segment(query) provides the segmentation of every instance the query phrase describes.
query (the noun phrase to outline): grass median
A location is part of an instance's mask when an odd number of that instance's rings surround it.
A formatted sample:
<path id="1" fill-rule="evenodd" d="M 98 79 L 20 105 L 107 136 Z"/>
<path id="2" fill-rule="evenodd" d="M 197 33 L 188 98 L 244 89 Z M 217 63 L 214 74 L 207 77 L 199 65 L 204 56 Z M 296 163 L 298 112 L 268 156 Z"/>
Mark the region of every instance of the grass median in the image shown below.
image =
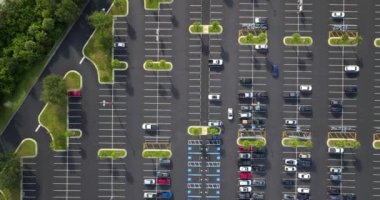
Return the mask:
<path id="1" fill-rule="evenodd" d="M 144 151 L 143 149 L 142 156 L 144 158 L 169 158 L 173 155 L 172 154 L 171 150 L 167 149 L 145 149 Z"/>
<path id="2" fill-rule="evenodd" d="M 15 175 L 18 177 L 19 181 L 16 180 L 15 182 L 18 183 L 21 181 L 21 169 L 20 160 L 24 157 L 35 157 L 37 154 L 37 144 L 35 140 L 28 138 L 22 141 L 14 153 L 15 157 L 18 161 L 15 165 L 16 168 L 12 168 L 14 174 L 15 173 L 19 175 Z M 19 200 L 21 191 L 20 184 L 13 184 L 15 185 L 10 188 L 0 188 L 0 200 Z M 1 173 L 10 173 L 6 171 L 8 170 L 8 168 L 0 169 Z"/>
<path id="3" fill-rule="evenodd" d="M 256 36 L 250 33 L 248 35 L 244 36 L 240 36 L 238 39 L 239 44 L 242 45 L 254 45 L 267 44 L 267 34 L 268 33 L 264 32 Z"/>
<path id="4" fill-rule="evenodd" d="M 171 3 L 174 1 L 172 0 L 144 0 L 144 8 L 147 10 L 158 10 L 159 8 L 160 3 Z"/>
<path id="5" fill-rule="evenodd" d="M 97 154 L 100 159 L 111 158 L 113 160 L 119 159 L 121 158 L 125 158 L 127 155 L 127 151 L 124 149 L 99 149 Z"/>
<path id="6" fill-rule="evenodd" d="M 114 74 L 113 73 L 114 69 L 126 69 L 128 65 L 124 62 L 122 62 L 118 65 L 114 65 L 112 56 L 113 42 L 113 23 L 110 23 L 104 26 L 101 30 L 95 30 L 95 31 L 86 44 L 83 50 L 84 55 L 95 65 L 98 75 L 98 81 L 102 83 L 112 83 Z M 111 12 L 106 13 L 107 16 L 128 15 L 128 0 L 114 0 L 114 3 L 110 11 Z M 115 4 L 116 1 L 121 2 L 120 4 Z"/>
<path id="7" fill-rule="evenodd" d="M 77 131 L 68 130 L 67 123 L 67 102 L 68 104 L 67 98 L 64 98 L 62 103 L 59 104 L 47 103 L 44 108 L 40 114 L 39 119 L 40 124 L 48 131 L 52 139 L 51 149 L 55 151 L 65 151 L 68 147 L 68 142 L 67 144 L 68 137 L 77 136 Z M 81 89 L 82 84 L 80 83 L 82 82 L 80 74 L 74 71 L 70 71 L 65 75 L 64 79 L 66 86 L 67 90 L 76 90 Z"/>

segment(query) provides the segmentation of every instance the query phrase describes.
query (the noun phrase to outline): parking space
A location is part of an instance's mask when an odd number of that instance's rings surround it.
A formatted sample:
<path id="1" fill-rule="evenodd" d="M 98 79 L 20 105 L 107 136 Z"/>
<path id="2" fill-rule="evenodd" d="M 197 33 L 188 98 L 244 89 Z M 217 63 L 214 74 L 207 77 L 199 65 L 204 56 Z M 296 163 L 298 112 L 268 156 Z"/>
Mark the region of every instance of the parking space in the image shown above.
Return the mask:
<path id="1" fill-rule="evenodd" d="M 81 96 L 69 96 L 68 99 L 68 128 L 71 129 L 82 129 L 82 113 Z"/>
<path id="2" fill-rule="evenodd" d="M 98 146 L 101 148 L 120 148 L 125 149 L 126 145 L 126 117 L 127 77 L 123 71 L 115 71 L 115 83 L 110 85 L 99 85 L 98 107 L 99 111 L 98 122 L 98 134 L 99 142 Z M 102 160 L 98 160 L 97 164 L 98 174 L 98 199 L 126 199 L 125 189 L 126 179 L 125 159 L 120 159 L 115 161 L 111 159 L 106 159 Z"/>
<path id="3" fill-rule="evenodd" d="M 222 75 L 223 69 L 219 67 L 209 67 L 208 80 L 208 94 L 222 94 Z M 222 40 L 222 35 L 214 35 L 210 34 L 209 37 L 208 51 L 209 55 L 209 59 L 223 59 L 222 55 L 223 49 L 221 44 Z M 221 1 L 217 0 L 210 0 L 210 21 L 219 21 L 223 26 L 223 5 Z M 218 103 L 209 101 L 208 110 L 208 120 L 221 120 L 221 102 Z M 203 63 L 203 67 L 205 67 L 207 63 Z M 221 95 L 222 100 L 224 95 Z"/>
<path id="4" fill-rule="evenodd" d="M 172 55 L 172 31 L 173 27 L 172 22 L 172 11 L 171 4 L 161 4 L 159 11 L 145 11 L 145 19 L 144 40 L 145 58 L 155 60 L 164 59 L 170 62 Z"/>
<path id="5" fill-rule="evenodd" d="M 81 143 L 79 139 L 69 139 L 69 149 L 65 152 L 58 152 L 54 153 L 53 162 L 54 166 L 53 186 L 52 185 L 53 194 L 52 199 L 60 199 L 77 198 L 81 198 L 81 166 L 82 162 L 81 149 Z"/>
<path id="6" fill-rule="evenodd" d="M 36 163 L 34 158 L 24 158 L 21 160 L 22 172 L 22 195 L 23 193 L 22 199 L 27 200 L 37 199 L 39 191 L 37 186 L 36 173 Z"/>
<path id="7" fill-rule="evenodd" d="M 202 140 L 188 140 L 187 149 L 188 147 L 187 156 L 188 165 L 187 170 L 187 199 L 220 199 L 220 179 L 221 144 L 221 140 L 207 139 Z"/>
<path id="8" fill-rule="evenodd" d="M 128 36 L 128 27 L 127 18 L 125 17 L 116 17 L 115 16 L 113 25 L 114 27 L 113 29 L 114 39 L 113 58 L 122 61 L 127 62 L 128 60 L 128 50 L 127 46 Z"/>

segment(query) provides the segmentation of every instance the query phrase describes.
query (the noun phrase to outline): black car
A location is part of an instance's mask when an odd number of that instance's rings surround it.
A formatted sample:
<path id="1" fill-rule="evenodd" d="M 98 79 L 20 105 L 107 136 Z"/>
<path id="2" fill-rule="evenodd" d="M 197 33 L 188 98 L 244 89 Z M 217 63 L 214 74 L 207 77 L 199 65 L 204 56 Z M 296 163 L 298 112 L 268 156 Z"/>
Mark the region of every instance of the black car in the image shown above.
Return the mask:
<path id="1" fill-rule="evenodd" d="M 256 98 L 264 100 L 268 99 L 268 94 L 265 90 L 264 92 L 257 92 L 256 94 Z"/>
<path id="2" fill-rule="evenodd" d="M 252 182 L 252 186 L 257 187 L 265 187 L 266 186 L 266 182 L 265 179 L 253 179 Z"/>
<path id="3" fill-rule="evenodd" d="M 309 200 L 309 194 L 304 194 L 298 193 L 297 196 L 297 200 Z"/>
<path id="4" fill-rule="evenodd" d="M 341 200 L 340 195 L 329 195 L 329 200 Z"/>
<path id="5" fill-rule="evenodd" d="M 353 94 L 357 93 L 357 87 L 355 86 L 345 86 L 344 88 L 344 92 L 347 94 Z"/>
<path id="6" fill-rule="evenodd" d="M 265 172 L 266 168 L 265 165 L 261 164 L 256 164 L 258 165 L 252 165 L 252 169 L 253 171 L 258 173 L 263 172 Z"/>
<path id="7" fill-rule="evenodd" d="M 356 200 L 356 195 L 351 193 L 346 193 L 348 194 L 344 194 L 342 195 L 343 199 L 344 200 Z"/>
<path id="8" fill-rule="evenodd" d="M 329 187 L 328 188 L 328 193 L 332 195 L 339 195 L 340 193 L 340 188 L 331 186 Z"/>
<path id="9" fill-rule="evenodd" d="M 305 113 L 311 113 L 312 111 L 312 106 L 299 106 L 298 110 L 300 111 L 298 112 Z"/>
<path id="10" fill-rule="evenodd" d="M 330 105 L 333 107 L 342 107 L 343 104 L 341 100 L 330 100 Z"/>
<path id="11" fill-rule="evenodd" d="M 252 153 L 252 158 L 260 159 L 261 158 L 265 158 L 265 154 L 263 153 Z"/>
<path id="12" fill-rule="evenodd" d="M 295 181 L 292 179 L 284 179 L 283 178 L 282 183 L 284 186 L 285 187 L 290 187 L 295 185 Z"/>
<path id="13" fill-rule="evenodd" d="M 238 163 L 239 166 L 251 166 L 252 164 L 252 160 L 239 160 Z"/>
<path id="14" fill-rule="evenodd" d="M 297 162 L 297 166 L 300 168 L 306 169 L 310 169 L 312 165 L 312 161 L 310 160 L 298 160 Z"/>
<path id="15" fill-rule="evenodd" d="M 242 105 L 240 109 L 242 110 L 240 111 L 252 111 L 253 110 L 253 106 L 251 105 Z"/>
<path id="16" fill-rule="evenodd" d="M 251 198 L 251 194 L 248 192 L 242 192 L 238 193 L 238 195 L 239 199 L 243 200 L 244 199 L 250 199 Z"/>
<path id="17" fill-rule="evenodd" d="M 342 112 L 342 107 L 330 107 L 330 111 L 334 113 L 337 113 Z"/>
<path id="18" fill-rule="evenodd" d="M 258 125 L 262 125 L 265 124 L 265 121 L 261 119 L 254 119 L 253 121 L 252 119 L 252 124 Z"/>
<path id="19" fill-rule="evenodd" d="M 240 84 L 252 84 L 253 80 L 252 82 L 252 78 L 240 78 Z"/>

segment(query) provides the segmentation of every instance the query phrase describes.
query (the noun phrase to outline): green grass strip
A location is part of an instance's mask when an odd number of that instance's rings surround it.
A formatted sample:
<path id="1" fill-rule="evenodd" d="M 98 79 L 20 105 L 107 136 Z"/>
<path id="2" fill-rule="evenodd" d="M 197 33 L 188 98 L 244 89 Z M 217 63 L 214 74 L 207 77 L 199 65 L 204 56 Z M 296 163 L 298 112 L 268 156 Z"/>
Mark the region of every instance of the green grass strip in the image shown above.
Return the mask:
<path id="1" fill-rule="evenodd" d="M 127 151 L 124 149 L 99 149 L 97 153 L 97 154 L 100 159 L 111 158 L 113 160 L 124 158 L 127 156 Z"/>

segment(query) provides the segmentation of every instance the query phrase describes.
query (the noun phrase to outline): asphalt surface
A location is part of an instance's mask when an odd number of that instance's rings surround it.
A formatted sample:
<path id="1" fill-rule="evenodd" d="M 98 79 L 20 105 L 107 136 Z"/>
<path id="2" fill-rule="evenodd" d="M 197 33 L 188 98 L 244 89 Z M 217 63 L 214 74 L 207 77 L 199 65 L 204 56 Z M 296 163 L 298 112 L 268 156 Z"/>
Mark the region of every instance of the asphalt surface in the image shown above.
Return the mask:
<path id="1" fill-rule="evenodd" d="M 279 2 L 259 0 L 252 4 L 251 0 L 233 1 L 206 1 L 193 0 L 185 3 L 178 1 L 164 7 L 157 18 L 158 12 L 143 11 L 143 1 L 130 1 L 130 10 L 128 18 L 118 18 L 115 31 L 117 41 L 127 42 L 128 50 L 114 50 L 115 57 L 129 63 L 129 70 L 117 72 L 114 85 L 98 85 L 94 67 L 86 60 L 80 65 L 82 47 L 92 32 L 85 18 L 92 11 L 107 7 L 107 2 L 92 0 L 49 64 L 6 130 L 1 137 L 1 150 L 14 150 L 23 138 L 32 137 L 38 141 L 39 155 L 34 159 L 24 159 L 24 199 L 57 199 L 61 198 L 100 199 L 142 199 L 144 191 L 152 191 L 143 185 L 143 177 L 153 177 L 156 170 L 167 170 L 157 167 L 156 160 L 141 158 L 142 144 L 149 139 L 141 129 L 141 123 L 157 121 L 162 124 L 161 139 L 153 135 L 155 139 L 170 141 L 173 154 L 171 175 L 173 183 L 170 189 L 174 194 L 174 199 L 189 199 L 188 190 L 193 192 L 208 191 L 218 199 L 235 200 L 238 189 L 238 178 L 236 134 L 238 127 L 238 92 L 248 90 L 269 92 L 268 114 L 257 117 L 266 121 L 268 155 L 266 160 L 267 172 L 263 175 L 256 175 L 267 179 L 267 188 L 254 190 L 264 192 L 267 199 L 281 199 L 283 193 L 292 193 L 295 189 L 284 189 L 281 184 L 281 178 L 288 177 L 283 171 L 284 159 L 293 158 L 304 149 L 281 148 L 281 136 L 284 120 L 299 117 L 299 123 L 311 129 L 313 145 L 311 152 L 313 163 L 310 182 L 297 181 L 298 185 L 310 187 L 312 199 L 327 199 L 326 186 L 334 185 L 329 179 L 328 167 L 344 165 L 343 181 L 339 185 L 344 193 L 357 193 L 357 199 L 380 199 L 379 184 L 379 154 L 371 147 L 373 134 L 380 119 L 378 82 L 379 68 L 379 51 L 373 47 L 373 38 L 378 37 L 378 14 L 380 6 L 374 6 L 376 1 L 357 2 L 350 0 L 346 1 L 347 23 L 359 25 L 359 32 L 365 40 L 357 47 L 346 47 L 342 55 L 342 48 L 329 47 L 326 42 L 331 23 L 330 12 L 342 9 L 341 1 L 321 2 L 304 0 L 304 19 L 300 28 L 301 33 L 312 36 L 315 44 L 308 48 L 292 48 L 282 46 L 282 38 L 294 32 L 296 1 L 287 0 Z M 53 73 L 62 75 L 72 68 L 83 74 L 84 82 L 80 101 L 73 100 L 73 117 L 81 119 L 72 123 L 83 130 L 82 139 L 70 139 L 70 150 L 66 153 L 54 153 L 49 149 L 50 138 L 42 128 L 34 132 L 38 125 L 37 117 L 43 107 L 39 97 L 43 76 Z M 189 151 L 189 141 L 195 139 L 188 136 L 186 130 L 188 125 L 206 124 L 209 119 L 221 119 L 224 123 L 223 143 L 221 147 L 219 173 L 217 169 L 199 173 L 206 178 L 208 173 L 219 175 L 220 195 L 217 189 L 205 189 L 207 181 L 202 182 L 201 189 L 188 189 L 189 168 L 188 161 L 201 161 L 202 169 L 208 169 L 206 159 L 194 156 L 189 160 L 189 153 L 202 151 L 196 146 Z M 246 23 L 253 19 L 252 14 L 269 18 L 269 52 L 265 54 L 257 52 L 250 47 L 239 46 L 236 41 L 238 35 L 239 23 Z M 326 140 L 329 127 L 340 123 L 349 126 L 356 126 L 358 139 L 363 146 L 357 150 L 350 150 L 341 158 L 332 157 L 327 154 Z M 146 73 L 141 66 L 146 59 L 156 58 L 155 27 L 158 18 L 162 29 L 158 55 L 174 63 L 173 71 L 166 73 Z M 298 105 L 313 105 L 313 114 L 308 116 L 297 115 L 296 105 L 284 101 L 282 97 L 284 91 L 297 91 L 300 83 L 313 85 L 313 94 L 301 98 Z M 188 33 L 188 25 L 197 19 L 206 23 L 211 19 L 219 19 L 224 29 L 222 36 L 193 36 Z M 98 148 L 127 148 L 128 158 L 116 161 L 98 160 L 96 153 Z M 328 99 L 343 98 L 346 106 L 342 116 L 335 117 L 329 112 Z M 359 64 L 361 73 L 356 77 L 347 77 L 341 73 L 343 56 L 343 64 Z M 207 58 L 223 58 L 224 66 L 222 71 L 208 70 Z M 348 97 L 338 93 L 344 85 L 357 85 L 359 93 L 354 97 Z M 209 104 L 207 97 L 208 92 L 219 92 L 222 97 L 222 104 Z M 253 86 L 240 86 L 237 80 L 242 77 L 253 77 Z M 280 76 L 276 79 L 271 76 L 271 64 L 280 65 Z M 235 119 L 228 122 L 226 112 L 229 107 L 234 107 Z M 210 156 L 209 161 L 219 162 L 217 156 Z M 219 153 L 217 148 L 210 147 L 210 152 Z M 201 78 L 194 77 L 194 72 L 201 72 Z M 153 188 L 164 191 L 170 188 Z M 195 5 L 203 5 L 202 11 Z M 218 179 L 209 179 L 215 183 Z M 190 101 L 197 98 L 197 102 Z"/>

